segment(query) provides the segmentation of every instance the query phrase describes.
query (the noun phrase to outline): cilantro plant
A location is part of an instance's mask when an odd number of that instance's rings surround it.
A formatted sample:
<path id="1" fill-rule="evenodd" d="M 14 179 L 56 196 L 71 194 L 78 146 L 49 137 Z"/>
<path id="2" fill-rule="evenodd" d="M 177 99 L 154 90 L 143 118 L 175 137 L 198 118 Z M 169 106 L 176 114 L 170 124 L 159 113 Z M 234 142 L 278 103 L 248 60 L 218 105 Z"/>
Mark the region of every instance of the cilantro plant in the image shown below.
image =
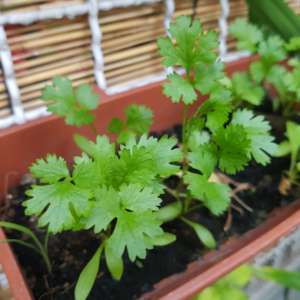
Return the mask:
<path id="1" fill-rule="evenodd" d="M 78 135 L 74 136 L 75 141 L 84 151 L 80 157 L 74 157 L 74 171 L 70 172 L 64 159 L 55 155 L 48 154 L 45 159 L 38 159 L 30 168 L 31 173 L 47 185 L 33 186 L 26 194 L 32 198 L 22 203 L 26 207 L 25 214 L 41 216 L 38 223 L 40 227 L 48 226 L 48 232 L 55 234 L 65 230 L 78 230 L 94 228 L 95 233 L 99 234 L 102 241 L 93 257 L 83 270 L 80 276 L 75 289 L 75 300 L 86 299 L 95 281 L 99 268 L 101 253 L 105 252 L 106 263 L 113 277 L 119 281 L 123 273 L 123 263 L 122 256 L 126 247 L 130 260 L 135 261 L 136 257 L 145 258 L 147 253 L 147 249 L 168 244 L 174 241 L 176 237 L 169 233 L 164 233 L 161 227 L 162 221 L 157 219 L 157 212 L 161 202 L 159 195 L 164 193 L 164 186 L 160 182 L 164 179 L 160 176 L 167 177 L 180 171 L 180 167 L 170 164 L 181 160 L 182 154 L 181 149 L 173 149 L 178 140 L 164 136 L 160 140 L 153 138 L 148 139 L 146 135 L 152 122 L 152 111 L 144 106 L 133 104 L 125 108 L 126 122 L 114 117 L 108 129 L 111 133 L 119 133 L 117 140 L 121 143 L 126 143 L 127 147 L 122 147 L 116 154 L 115 144 L 110 142 L 106 135 L 99 136 L 93 123 L 95 116 L 89 111 L 98 107 L 98 97 L 87 84 L 82 84 L 74 90 L 71 81 L 62 77 L 53 78 L 53 86 L 47 86 L 43 92 L 43 100 L 56 102 L 48 106 L 48 110 L 65 118 L 66 124 L 79 126 L 90 125 L 96 136 L 96 142 L 88 141 L 85 137 Z M 137 136 L 141 136 L 139 143 L 135 144 Z"/>
<path id="2" fill-rule="evenodd" d="M 296 103 L 300 102 L 300 86 L 298 76 L 300 69 L 299 64 L 297 59 L 291 59 L 288 64 L 291 66 L 297 64 L 296 68 L 290 73 L 284 66 L 277 64 L 287 58 L 287 51 L 293 50 L 297 50 L 298 38 L 291 39 L 290 43 L 286 44 L 279 36 L 275 35 L 270 36 L 264 40 L 264 33 L 256 26 L 252 24 L 247 24 L 245 20 L 237 19 L 230 26 L 230 32 L 237 40 L 237 50 L 245 50 L 249 51 L 251 55 L 259 53 L 260 57 L 257 61 L 252 61 L 252 55 L 250 59 L 250 72 L 237 72 L 233 74 L 231 80 L 228 78 L 221 80 L 221 83 L 229 87 L 233 92 L 236 108 L 242 105 L 250 107 L 261 104 L 264 97 L 267 93 L 271 97 L 274 111 L 281 109 L 283 115 L 286 116 L 295 113 L 294 107 Z M 272 96 L 272 93 L 268 93 L 273 86 L 277 92 L 277 96 Z"/>
<path id="3" fill-rule="evenodd" d="M 289 120 L 286 124 L 286 131 L 285 136 L 286 134 L 287 139 L 280 143 L 278 147 L 278 152 L 274 156 L 280 157 L 288 155 L 291 155 L 290 167 L 288 171 L 285 172 L 288 177 L 288 181 L 283 177 L 282 181 L 286 182 L 286 191 L 291 187 L 291 184 L 296 184 L 294 185 L 300 186 L 300 180 L 299 176 L 300 166 L 300 125 L 297 124 Z"/>
<path id="4" fill-rule="evenodd" d="M 157 44 L 160 49 L 158 53 L 166 58 L 162 62 L 166 67 L 175 66 L 180 66 L 186 69 L 186 79 L 175 73 L 168 75 L 169 82 L 163 84 L 163 93 L 175 103 L 183 100 L 184 106 L 182 131 L 183 157 L 182 174 L 179 185 L 176 190 L 165 189 L 173 195 L 176 201 L 158 210 L 158 219 L 167 222 L 177 217 L 193 228 L 202 242 L 209 247 L 215 247 L 215 242 L 210 232 L 202 226 L 189 220 L 186 215 L 197 208 L 206 207 L 215 215 L 220 215 L 226 210 L 230 202 L 230 189 L 227 185 L 214 182 L 210 179 L 215 167 L 219 167 L 223 173 L 233 174 L 244 169 L 252 157 L 258 162 L 264 165 L 270 162 L 269 154 L 275 153 L 277 147 L 273 137 L 269 135 L 270 125 L 261 116 L 255 117 L 252 111 L 246 109 L 235 111 L 229 124 L 229 115 L 233 110 L 231 90 L 221 86 L 219 80 L 225 77 L 224 63 L 216 59 L 218 55 L 214 50 L 219 45 L 217 31 L 204 33 L 199 18 L 191 24 L 191 17 L 180 16 L 176 21 L 177 25 L 171 23 L 169 31 L 176 41 L 175 46 L 169 37 L 157 39 Z M 198 99 L 198 93 L 208 96 L 208 100 L 199 106 L 198 111 L 188 120 L 188 107 Z M 138 147 L 145 145 L 144 139 L 140 139 Z M 197 173 L 189 171 L 191 166 Z M 210 135 L 204 129 L 210 131 Z M 128 148 L 132 150 L 132 144 Z"/>

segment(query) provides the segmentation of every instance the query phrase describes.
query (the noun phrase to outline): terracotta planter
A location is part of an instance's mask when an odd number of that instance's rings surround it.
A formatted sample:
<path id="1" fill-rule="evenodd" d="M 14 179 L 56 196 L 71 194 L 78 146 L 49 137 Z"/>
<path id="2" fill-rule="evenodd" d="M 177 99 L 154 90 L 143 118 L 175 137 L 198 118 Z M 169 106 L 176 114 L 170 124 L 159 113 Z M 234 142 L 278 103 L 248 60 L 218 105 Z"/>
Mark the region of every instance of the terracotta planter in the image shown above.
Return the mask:
<path id="1" fill-rule="evenodd" d="M 154 291 L 144 295 L 141 299 L 189 299 L 200 291 L 214 282 L 241 264 L 247 261 L 261 251 L 278 240 L 281 236 L 286 234 L 300 224 L 300 200 L 278 213 L 275 214 L 256 229 L 249 232 L 237 240 L 232 240 L 221 247 L 221 250 L 209 253 L 202 262 L 193 262 L 184 273 L 174 275 L 157 284 Z M 92 129 L 87 126 L 80 128 L 66 126 L 63 120 L 55 116 L 49 116 L 22 125 L 9 128 L 0 132 L 0 182 L 6 184 L 0 185 L 0 198 L 10 187 L 19 182 L 22 175 L 28 172 L 28 167 L 39 158 L 44 157 L 49 153 L 64 157 L 71 164 L 74 156 L 82 154 L 73 141 L 73 133 L 79 133 L 95 141 Z M 132 103 L 144 104 L 154 110 L 154 123 L 150 130 L 159 132 L 170 128 L 174 125 L 182 122 L 183 108 L 183 103 L 174 104 L 162 94 L 161 82 L 159 82 L 120 94 L 112 96 L 105 95 L 95 85 L 95 92 L 99 93 L 101 105 L 96 112 L 97 117 L 95 125 L 100 134 L 107 134 L 108 123 L 114 117 L 124 117 L 124 108 Z M 27 300 L 32 299 L 31 293 L 28 289 L 9 245 L 0 243 L 0 261 L 7 275 L 11 287 L 16 300 Z M 227 72 L 229 76 L 234 72 L 248 69 L 249 59 L 243 59 L 239 61 L 227 64 Z M 189 108 L 189 115 L 193 114 L 201 103 L 206 99 L 200 96 L 200 100 Z M 0 227 L 0 239 L 6 238 Z M 109 135 L 113 142 L 115 135 Z"/>

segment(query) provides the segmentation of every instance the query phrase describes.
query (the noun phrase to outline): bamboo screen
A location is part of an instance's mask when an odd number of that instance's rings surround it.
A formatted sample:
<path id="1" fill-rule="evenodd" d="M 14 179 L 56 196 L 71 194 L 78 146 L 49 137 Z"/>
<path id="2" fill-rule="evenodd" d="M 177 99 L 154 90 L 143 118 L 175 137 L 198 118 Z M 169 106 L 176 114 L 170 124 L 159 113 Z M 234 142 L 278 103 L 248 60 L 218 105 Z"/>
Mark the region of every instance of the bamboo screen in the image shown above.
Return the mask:
<path id="1" fill-rule="evenodd" d="M 51 84 L 51 79 L 56 76 L 66 75 L 73 81 L 74 87 L 83 82 L 95 82 L 93 68 L 94 63 L 91 51 L 91 33 L 88 22 L 87 15 L 83 15 L 70 20 L 66 18 L 58 20 L 49 20 L 42 22 L 36 22 L 27 26 L 6 26 L 7 40 L 11 50 L 14 70 L 17 84 L 19 87 L 21 101 L 25 110 L 31 109 L 45 103 L 40 100 L 42 90 L 46 84 Z"/>
<path id="2" fill-rule="evenodd" d="M 166 70 L 161 64 L 161 57 L 157 55 L 156 37 L 165 36 L 169 22 L 182 14 L 191 15 L 196 18 L 200 17 L 205 30 L 217 30 L 220 35 L 221 44 L 218 50 L 221 60 L 227 60 L 226 51 L 235 52 L 236 41 L 227 33 L 227 26 L 237 17 L 247 18 L 247 7 L 244 0 L 61 0 L 0 0 L 0 62 L 2 66 L 0 73 L 0 129 L 14 124 L 18 124 L 46 114 L 45 104 L 41 99 L 41 91 L 45 84 L 50 84 L 53 76 L 68 76 L 76 86 L 83 82 L 96 83 L 109 94 L 118 92 L 165 78 L 167 73 L 172 72 L 172 67 Z M 294 0 L 288 0 L 291 7 L 299 13 L 299 4 Z M 176 70 L 180 73 L 184 70 Z"/>

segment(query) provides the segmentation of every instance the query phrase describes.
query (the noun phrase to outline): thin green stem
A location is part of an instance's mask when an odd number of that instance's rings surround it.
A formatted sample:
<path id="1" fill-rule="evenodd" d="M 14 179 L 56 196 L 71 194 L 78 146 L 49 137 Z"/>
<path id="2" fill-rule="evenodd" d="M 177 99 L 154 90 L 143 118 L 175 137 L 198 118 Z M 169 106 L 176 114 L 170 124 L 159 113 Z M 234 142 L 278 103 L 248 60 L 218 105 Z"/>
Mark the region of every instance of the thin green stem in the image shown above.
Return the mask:
<path id="1" fill-rule="evenodd" d="M 183 163 L 182 167 L 183 175 L 177 188 L 176 191 L 179 192 L 182 190 L 183 186 L 183 177 L 185 174 L 188 168 L 186 161 L 187 154 L 188 148 L 188 143 L 186 135 L 186 128 L 187 118 L 188 106 L 189 105 L 185 104 L 183 117 L 182 132 L 182 140 L 184 156 L 183 157 Z M 186 71 L 187 79 L 191 84 L 190 73 L 190 69 L 187 69 Z"/>
<path id="2" fill-rule="evenodd" d="M 203 203 L 195 206 L 194 206 L 186 211 L 185 213 L 188 213 L 199 208 L 203 207 L 205 205 Z"/>
<path id="3" fill-rule="evenodd" d="M 188 194 L 186 193 L 178 193 L 178 196 L 182 198 L 187 198 Z"/>
<path id="4" fill-rule="evenodd" d="M 48 230 L 45 237 L 44 246 L 44 248 L 47 255 L 48 257 L 48 242 L 50 233 Z"/>
<path id="5" fill-rule="evenodd" d="M 16 239 L 4 239 L 6 240 L 2 240 L 1 239 L 0 244 L 5 242 L 12 243 L 12 242 L 21 244 L 22 245 L 32 249 L 36 251 L 37 253 L 42 254 L 40 250 L 34 246 L 26 242 Z"/>
<path id="6" fill-rule="evenodd" d="M 183 213 L 186 213 L 188 210 L 190 203 L 192 199 L 192 196 L 190 192 L 189 192 L 187 196 L 183 211 Z"/>
<path id="7" fill-rule="evenodd" d="M 98 134 L 99 135 L 96 129 L 93 124 L 92 122 L 90 125 L 93 131 L 97 138 Z"/>
<path id="8" fill-rule="evenodd" d="M 292 108 L 294 104 L 294 102 L 290 102 L 289 104 L 288 102 L 288 106 L 287 104 L 283 112 L 283 116 L 288 116 L 290 112 L 290 111 Z"/>

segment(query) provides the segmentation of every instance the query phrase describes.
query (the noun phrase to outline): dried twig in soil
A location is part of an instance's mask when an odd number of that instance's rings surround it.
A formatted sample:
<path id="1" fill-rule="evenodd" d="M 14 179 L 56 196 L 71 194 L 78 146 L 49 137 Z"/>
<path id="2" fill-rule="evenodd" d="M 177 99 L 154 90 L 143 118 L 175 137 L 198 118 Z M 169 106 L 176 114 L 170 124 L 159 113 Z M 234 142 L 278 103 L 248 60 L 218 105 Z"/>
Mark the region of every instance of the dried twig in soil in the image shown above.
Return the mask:
<path id="1" fill-rule="evenodd" d="M 227 214 L 228 213 L 226 222 L 224 226 L 224 231 L 228 231 L 231 227 L 232 221 L 232 213 L 231 206 L 229 206 L 227 210 Z"/>

